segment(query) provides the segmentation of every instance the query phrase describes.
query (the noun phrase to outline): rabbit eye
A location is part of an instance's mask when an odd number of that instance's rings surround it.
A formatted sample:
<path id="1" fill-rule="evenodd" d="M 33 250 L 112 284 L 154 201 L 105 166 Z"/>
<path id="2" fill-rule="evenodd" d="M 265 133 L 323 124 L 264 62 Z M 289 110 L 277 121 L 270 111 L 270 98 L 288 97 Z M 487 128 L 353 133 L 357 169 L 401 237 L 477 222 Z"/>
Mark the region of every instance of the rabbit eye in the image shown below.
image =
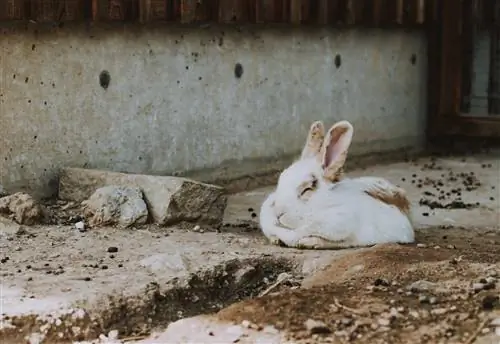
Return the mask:
<path id="1" fill-rule="evenodd" d="M 309 183 L 303 187 L 300 193 L 300 198 L 308 192 L 311 192 L 315 190 L 317 187 L 318 180 L 313 175 L 313 178 L 310 183 Z"/>

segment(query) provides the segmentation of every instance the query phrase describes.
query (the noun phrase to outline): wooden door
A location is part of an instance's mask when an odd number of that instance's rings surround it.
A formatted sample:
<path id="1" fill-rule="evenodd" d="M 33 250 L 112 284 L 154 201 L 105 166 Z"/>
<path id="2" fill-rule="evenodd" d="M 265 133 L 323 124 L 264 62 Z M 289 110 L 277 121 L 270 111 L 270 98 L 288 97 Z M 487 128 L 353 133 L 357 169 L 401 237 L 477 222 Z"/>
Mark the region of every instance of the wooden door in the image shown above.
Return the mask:
<path id="1" fill-rule="evenodd" d="M 429 52 L 429 105 L 428 130 L 431 139 L 451 135 L 491 138 L 500 138 L 500 0 L 442 0 L 437 3 L 435 16 L 428 25 Z"/>

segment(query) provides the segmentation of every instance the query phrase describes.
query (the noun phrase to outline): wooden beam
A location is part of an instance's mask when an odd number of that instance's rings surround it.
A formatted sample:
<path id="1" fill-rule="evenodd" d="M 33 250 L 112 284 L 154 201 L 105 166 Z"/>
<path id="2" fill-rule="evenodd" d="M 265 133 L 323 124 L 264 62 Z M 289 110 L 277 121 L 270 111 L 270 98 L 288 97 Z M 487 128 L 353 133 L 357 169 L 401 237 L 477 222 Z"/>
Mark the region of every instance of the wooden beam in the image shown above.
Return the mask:
<path id="1" fill-rule="evenodd" d="M 151 21 L 151 0 L 139 0 L 139 21 L 142 23 L 147 23 Z"/>
<path id="2" fill-rule="evenodd" d="M 302 0 L 290 0 L 290 23 L 294 24 L 296 25 L 301 23 L 302 15 Z"/>

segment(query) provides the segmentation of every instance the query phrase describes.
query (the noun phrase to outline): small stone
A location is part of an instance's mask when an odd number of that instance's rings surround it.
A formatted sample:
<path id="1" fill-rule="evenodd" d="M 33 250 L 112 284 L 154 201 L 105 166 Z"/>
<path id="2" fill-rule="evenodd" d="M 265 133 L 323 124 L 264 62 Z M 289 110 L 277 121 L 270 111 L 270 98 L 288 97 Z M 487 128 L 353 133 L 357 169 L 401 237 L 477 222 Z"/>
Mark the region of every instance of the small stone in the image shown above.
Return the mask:
<path id="1" fill-rule="evenodd" d="M 111 340 L 117 340 L 118 338 L 118 334 L 119 334 L 118 330 L 110 330 L 108 334 L 108 338 Z"/>
<path id="2" fill-rule="evenodd" d="M 427 245 L 422 243 L 418 243 L 416 246 L 419 248 L 426 248 L 427 246 Z"/>
<path id="3" fill-rule="evenodd" d="M 274 326 L 270 325 L 266 326 L 262 329 L 263 334 L 264 333 L 271 334 L 278 334 L 279 332 Z"/>
<path id="4" fill-rule="evenodd" d="M 200 230 L 200 226 L 199 225 L 195 225 L 197 226 L 194 226 L 193 230 L 194 232 L 198 232 Z"/>
<path id="5" fill-rule="evenodd" d="M 419 280 L 409 285 L 407 288 L 413 292 L 424 292 L 429 291 L 436 288 L 437 284 L 436 283 L 424 280 Z"/>
<path id="6" fill-rule="evenodd" d="M 247 320 L 243 320 L 241 323 L 241 325 L 245 328 L 251 328 L 251 322 Z"/>
<path id="7" fill-rule="evenodd" d="M 429 302 L 429 298 L 428 300 L 427 296 L 423 295 L 420 295 L 418 299 L 420 303 L 425 303 Z"/>
<path id="8" fill-rule="evenodd" d="M 377 278 L 374 282 L 374 286 L 388 286 L 391 284 L 385 279 L 381 278 Z"/>
<path id="9" fill-rule="evenodd" d="M 10 217 L 19 224 L 34 225 L 43 222 L 45 214 L 45 208 L 34 199 L 34 198 L 27 194 L 22 192 L 20 192 L 0 198 L 0 214 L 2 214 Z"/>
<path id="10" fill-rule="evenodd" d="M 476 292 L 478 292 L 484 289 L 485 288 L 485 284 L 481 283 L 473 283 L 472 285 L 472 289 Z"/>
<path id="11" fill-rule="evenodd" d="M 107 252 L 110 253 L 114 253 L 118 252 L 118 248 L 113 246 L 109 247 L 108 246 Z"/>
<path id="12" fill-rule="evenodd" d="M 378 321 L 377 321 L 380 326 L 382 326 L 386 327 L 390 326 L 391 321 L 389 320 L 391 319 L 383 318 L 379 318 Z"/>
<path id="13" fill-rule="evenodd" d="M 88 224 L 92 227 L 98 226 L 115 225 L 122 227 L 129 227 L 133 225 L 138 225 L 145 224 L 148 218 L 148 211 L 147 206 L 143 198 L 143 194 L 140 188 L 114 185 L 109 185 L 104 187 L 99 188 L 92 194 L 88 200 L 82 202 L 84 215 L 88 220 Z"/>
<path id="14" fill-rule="evenodd" d="M 85 232 L 85 225 L 83 221 L 78 221 L 80 222 L 75 223 L 75 227 L 78 231 L 82 232 Z"/>
<path id="15" fill-rule="evenodd" d="M 436 297 L 430 297 L 429 299 L 429 303 L 432 304 L 436 304 L 438 300 L 437 299 Z"/>
<path id="16" fill-rule="evenodd" d="M 320 334 L 331 333 L 331 331 L 328 327 L 324 322 L 311 319 L 308 319 L 304 324 L 307 330 L 312 334 Z"/>
<path id="17" fill-rule="evenodd" d="M 436 315 L 442 315 L 447 313 L 449 311 L 445 308 L 435 308 L 437 309 L 432 309 L 430 312 L 431 314 Z"/>
<path id="18" fill-rule="evenodd" d="M 487 295 L 483 298 L 482 303 L 482 308 L 485 310 L 491 310 L 497 307 L 499 307 L 499 297 L 494 295 Z"/>
<path id="19" fill-rule="evenodd" d="M 482 334 L 486 334 L 490 332 L 490 329 L 488 328 L 483 328 L 481 331 Z"/>
<path id="20" fill-rule="evenodd" d="M 500 317 L 496 318 L 491 321 L 491 326 L 495 326 L 500 327 Z"/>

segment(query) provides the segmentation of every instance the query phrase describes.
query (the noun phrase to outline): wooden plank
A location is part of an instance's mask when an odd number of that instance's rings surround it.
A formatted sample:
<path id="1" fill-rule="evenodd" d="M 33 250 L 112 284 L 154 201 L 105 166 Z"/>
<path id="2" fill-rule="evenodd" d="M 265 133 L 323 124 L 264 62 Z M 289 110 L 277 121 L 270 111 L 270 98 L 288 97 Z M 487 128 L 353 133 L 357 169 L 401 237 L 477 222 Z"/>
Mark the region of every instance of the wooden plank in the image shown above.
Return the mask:
<path id="1" fill-rule="evenodd" d="M 8 21 L 15 20 L 21 20 L 25 18 L 25 5 L 24 0 L 7 0 L 0 4 L 0 20 L 4 20 Z"/>
<path id="2" fill-rule="evenodd" d="M 151 21 L 151 0 L 139 0 L 139 22 L 143 23 L 147 23 Z M 163 2 L 165 6 L 167 5 Z"/>
<path id="3" fill-rule="evenodd" d="M 290 23 L 295 25 L 301 23 L 302 15 L 302 0 L 290 0 Z"/>
<path id="4" fill-rule="evenodd" d="M 255 23 L 262 23 L 281 22 L 281 15 L 277 15 L 277 9 L 280 8 L 280 4 L 281 0 L 275 1 L 277 0 L 255 0 Z"/>
<path id="5" fill-rule="evenodd" d="M 57 15 L 57 9 L 55 2 L 51 0 L 33 0 L 31 3 L 31 19 L 38 23 L 55 22 Z"/>
<path id="6" fill-rule="evenodd" d="M 139 21 L 142 23 L 154 22 L 163 21 L 167 21 L 169 16 L 168 5 L 168 1 L 162 0 L 139 0 Z"/>
<path id="7" fill-rule="evenodd" d="M 382 0 L 373 0 L 373 10 L 372 17 L 373 17 L 372 21 L 374 25 L 375 26 L 379 27 L 378 26 L 382 25 L 383 21 L 383 9 L 384 1 Z"/>
<path id="8" fill-rule="evenodd" d="M 124 21 L 126 16 L 126 9 L 124 0 L 107 0 L 109 1 L 107 11 L 107 17 L 106 19 L 113 21 Z"/>
<path id="9" fill-rule="evenodd" d="M 248 22 L 248 16 L 246 0 L 219 0 L 219 23 L 243 23 Z"/>
<path id="10" fill-rule="evenodd" d="M 401 25 L 403 24 L 404 16 L 404 0 L 395 0 L 395 23 L 399 25 Z"/>
<path id="11" fill-rule="evenodd" d="M 439 111 L 438 116 L 446 116 L 451 113 L 457 116 L 460 112 L 461 97 L 462 63 L 462 53 L 460 20 L 462 13 L 462 8 L 454 1 L 443 1 L 441 11 L 441 24 L 442 26 L 440 42 L 442 51 L 441 56 L 441 75 L 439 107 Z M 455 120 L 448 117 L 439 121 L 444 126 L 448 125 Z"/>
<path id="12" fill-rule="evenodd" d="M 425 21 L 425 5 L 426 1 L 424 0 L 417 0 L 417 10 L 416 23 L 419 24 L 423 24 Z"/>
<path id="13" fill-rule="evenodd" d="M 181 11 L 181 23 L 191 23 L 195 21 L 196 16 L 196 12 L 197 0 L 181 0 L 180 13 Z"/>
<path id="14" fill-rule="evenodd" d="M 440 135 L 457 135 L 469 137 L 484 138 L 500 138 L 500 118 L 494 118 L 497 116 L 472 116 L 468 114 L 464 115 L 459 115 L 452 113 L 451 113 L 444 117 L 447 121 L 442 121 L 439 130 Z"/>
<path id="15" fill-rule="evenodd" d="M 439 107 L 441 83 L 440 73 L 442 60 L 441 55 L 441 35 L 441 21 L 439 16 L 440 0 L 427 0 L 426 9 L 427 13 L 426 18 L 427 53 L 427 127 L 426 129 L 427 135 L 431 140 L 441 134 L 439 126 L 442 115 L 439 111 Z"/>
<path id="16" fill-rule="evenodd" d="M 98 0 L 92 0 L 92 19 L 93 21 L 97 21 L 99 18 L 99 11 Z"/>
<path id="17" fill-rule="evenodd" d="M 462 66 L 462 95 L 466 95 L 467 99 L 463 96 L 460 107 L 461 111 L 466 112 L 470 112 L 470 98 L 472 87 L 472 80 L 474 48 L 474 26 L 475 9 L 477 4 L 477 0 L 471 0 L 464 3 L 464 16 L 462 36 L 463 47 L 462 51 L 464 62 Z"/>
<path id="18" fill-rule="evenodd" d="M 56 20 L 59 22 L 77 21 L 82 20 L 86 17 L 84 16 L 85 10 L 84 8 L 86 0 L 59 0 L 59 6 L 57 10 L 57 16 Z"/>

